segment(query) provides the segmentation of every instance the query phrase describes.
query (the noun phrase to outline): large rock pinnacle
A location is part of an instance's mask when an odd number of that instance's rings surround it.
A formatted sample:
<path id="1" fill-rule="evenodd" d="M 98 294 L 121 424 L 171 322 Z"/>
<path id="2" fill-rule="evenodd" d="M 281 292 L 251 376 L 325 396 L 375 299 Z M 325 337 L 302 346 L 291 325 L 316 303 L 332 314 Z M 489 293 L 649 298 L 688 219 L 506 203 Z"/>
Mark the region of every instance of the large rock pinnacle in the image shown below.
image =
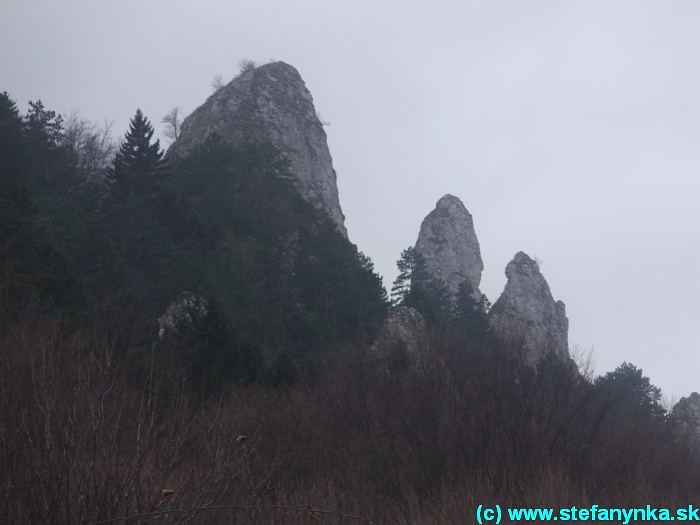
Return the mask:
<path id="1" fill-rule="evenodd" d="M 554 300 L 547 283 L 540 271 L 538 264 L 523 252 L 519 252 L 507 266 L 505 272 L 508 280 L 504 290 L 489 312 L 489 321 L 492 329 L 496 336 L 503 340 L 509 340 L 523 345 L 523 349 L 527 352 L 527 360 L 532 364 L 536 364 L 546 355 L 552 353 L 566 361 L 570 359 L 568 347 L 568 320 L 565 313 L 565 306 L 563 302 Z"/>
<path id="2" fill-rule="evenodd" d="M 415 249 L 425 260 L 427 270 L 432 277 L 442 280 L 452 294 L 456 294 L 461 283 L 468 281 L 480 297 L 479 287 L 484 266 L 481 256 L 479 243 L 474 228 L 472 216 L 458 197 L 446 195 L 439 199 L 434 210 L 429 213 L 422 222 Z"/>
<path id="3" fill-rule="evenodd" d="M 303 80 L 295 68 L 283 62 L 273 62 L 246 71 L 210 96 L 208 100 L 183 121 L 179 138 L 170 148 L 169 155 L 183 156 L 215 134 L 234 145 L 250 142 L 265 142 L 273 144 L 288 158 L 296 187 L 303 198 L 328 215 L 340 233 L 347 237 L 343 215 L 339 202 L 336 177 L 327 143 L 326 133 L 316 113 L 312 97 Z"/>

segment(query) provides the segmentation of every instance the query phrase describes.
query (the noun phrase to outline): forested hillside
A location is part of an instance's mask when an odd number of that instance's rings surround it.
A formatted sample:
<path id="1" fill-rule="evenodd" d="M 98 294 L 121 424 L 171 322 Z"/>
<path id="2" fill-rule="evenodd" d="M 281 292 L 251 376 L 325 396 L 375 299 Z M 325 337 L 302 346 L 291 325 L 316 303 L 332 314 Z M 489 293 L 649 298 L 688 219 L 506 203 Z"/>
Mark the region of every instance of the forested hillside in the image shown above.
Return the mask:
<path id="1" fill-rule="evenodd" d="M 80 153 L 68 141 L 61 117 L 37 103 L 23 119 L 8 95 L 2 95 L 2 118 L 3 212 L 4 245 L 3 321 L 30 317 L 38 312 L 58 314 L 79 325 L 97 317 L 133 334 L 133 342 L 148 348 L 158 333 L 158 319 L 185 291 L 201 297 L 210 305 L 204 322 L 218 332 L 201 337 L 213 337 L 229 347 L 227 358 L 237 362 L 236 380 L 262 380 L 283 352 L 287 361 L 309 360 L 317 352 L 345 344 L 370 342 L 387 309 L 385 293 L 371 262 L 298 195 L 286 176 L 287 164 L 273 145 L 257 143 L 232 148 L 216 136 L 181 161 L 165 158 L 147 118 L 138 111 L 121 147 L 101 177 L 86 178 L 79 170 Z M 163 352 L 172 343 L 162 339 Z"/>
<path id="2" fill-rule="evenodd" d="M 496 337 L 487 324 L 488 302 L 468 281 L 455 284 L 456 294 L 429 273 L 425 257 L 412 247 L 403 252 L 391 304 L 370 259 L 346 238 L 341 228 L 299 192 L 288 156 L 275 144 L 257 139 L 234 144 L 216 133 L 181 155 L 165 155 L 146 116 L 137 110 L 117 149 L 101 139 L 101 131 L 63 118 L 36 101 L 23 116 L 7 93 L 0 96 L 0 475 L 0 520 L 4 523 L 274 523 L 320 521 L 327 523 L 470 523 L 477 504 L 584 505 L 685 504 L 700 492 L 700 451 L 693 426 L 670 416 L 661 404 L 661 393 L 638 368 L 628 363 L 597 379 L 545 350 L 534 367 L 522 344 Z M 404 342 L 371 345 L 388 313 L 411 307 L 427 322 L 419 350 L 410 352 Z M 519 253 L 512 288 L 527 278 L 550 293 L 534 262 Z M 504 300 L 499 313 L 515 307 Z"/>

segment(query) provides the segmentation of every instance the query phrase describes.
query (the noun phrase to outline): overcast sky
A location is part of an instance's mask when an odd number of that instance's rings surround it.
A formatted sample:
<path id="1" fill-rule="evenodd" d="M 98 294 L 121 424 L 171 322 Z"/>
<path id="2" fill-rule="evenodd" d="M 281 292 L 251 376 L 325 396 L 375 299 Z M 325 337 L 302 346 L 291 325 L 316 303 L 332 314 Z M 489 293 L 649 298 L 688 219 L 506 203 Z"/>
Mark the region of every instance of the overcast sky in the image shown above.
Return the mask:
<path id="1" fill-rule="evenodd" d="M 548 0 L 411 1 L 257 0 L 3 0 L 0 34 L 0 90 L 7 90 L 24 110 L 27 100 L 41 98 L 47 106 L 65 114 L 76 108 L 88 119 L 113 121 L 120 136 L 137 106 L 155 123 L 174 105 L 189 113 L 210 95 L 212 78 L 219 73 L 226 81 L 236 75 L 240 58 L 285 60 L 299 69 L 324 120 L 338 178 L 341 201 L 351 239 L 374 260 L 378 270 L 390 284 L 401 249 L 415 243 L 420 222 L 445 192 L 459 196 L 473 215 L 485 265 L 482 289 L 494 302 L 505 284 L 504 267 L 519 249 L 539 259 L 555 298 L 565 301 L 570 322 L 570 345 L 593 351 L 597 371 L 602 373 L 627 360 L 641 366 L 671 401 L 700 388 L 700 4 L 695 0 Z"/>

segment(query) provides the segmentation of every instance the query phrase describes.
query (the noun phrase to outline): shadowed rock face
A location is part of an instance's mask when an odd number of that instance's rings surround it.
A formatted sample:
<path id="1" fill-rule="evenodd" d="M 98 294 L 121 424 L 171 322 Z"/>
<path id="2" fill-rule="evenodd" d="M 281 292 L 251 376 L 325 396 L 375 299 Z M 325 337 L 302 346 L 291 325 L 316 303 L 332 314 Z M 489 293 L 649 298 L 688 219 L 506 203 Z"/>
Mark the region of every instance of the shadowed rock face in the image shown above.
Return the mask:
<path id="1" fill-rule="evenodd" d="M 465 280 L 471 282 L 476 294 L 480 297 L 479 287 L 484 266 L 481 256 L 479 243 L 474 228 L 472 216 L 459 198 L 451 195 L 445 195 L 437 203 L 435 209 L 428 214 L 422 222 L 415 249 L 425 260 L 427 270 L 432 277 L 442 280 L 452 294 L 457 293 L 459 287 Z"/>
<path id="2" fill-rule="evenodd" d="M 566 361 L 570 360 L 568 345 L 568 320 L 565 313 L 565 306 L 563 302 L 554 300 L 547 283 L 542 275 L 536 262 L 524 253 L 520 251 L 506 267 L 507 284 L 502 294 L 490 310 L 488 318 L 494 334 L 502 340 L 507 340 L 522 344 L 527 354 L 527 361 L 536 365 L 545 355 L 552 353 Z"/>
<path id="3" fill-rule="evenodd" d="M 295 68 L 283 62 L 273 62 L 245 72 L 220 89 L 183 121 L 179 138 L 170 148 L 168 155 L 183 156 L 215 134 L 233 145 L 249 142 L 265 142 L 273 144 L 288 158 L 295 184 L 303 198 L 328 215 L 342 235 L 347 236 L 343 215 L 339 202 L 336 177 L 327 143 L 326 134 L 315 110 L 312 97 L 303 80 Z"/>
<path id="4" fill-rule="evenodd" d="M 389 353 L 395 350 L 405 351 L 409 355 L 415 356 L 426 350 L 428 342 L 428 333 L 426 321 L 418 311 L 411 307 L 402 306 L 393 310 L 383 322 L 372 348 L 383 353 Z"/>
<path id="5" fill-rule="evenodd" d="M 689 441 L 695 453 L 700 455 L 700 394 L 693 392 L 687 397 L 681 398 L 673 407 L 670 413 L 670 419 L 678 436 Z"/>

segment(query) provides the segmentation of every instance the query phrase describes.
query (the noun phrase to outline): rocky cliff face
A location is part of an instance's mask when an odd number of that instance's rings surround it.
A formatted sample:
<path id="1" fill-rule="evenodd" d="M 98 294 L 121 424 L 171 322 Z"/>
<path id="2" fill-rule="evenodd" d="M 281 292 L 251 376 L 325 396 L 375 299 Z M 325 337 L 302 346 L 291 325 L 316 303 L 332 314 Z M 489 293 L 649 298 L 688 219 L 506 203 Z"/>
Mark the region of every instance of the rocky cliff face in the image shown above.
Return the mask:
<path id="1" fill-rule="evenodd" d="M 453 295 L 465 280 L 471 283 L 476 293 L 480 296 L 479 286 L 484 265 L 481 257 L 479 244 L 474 228 L 472 216 L 458 197 L 446 195 L 437 201 L 435 209 L 428 214 L 422 222 L 415 249 L 425 260 L 427 270 L 432 277 L 442 280 Z"/>
<path id="2" fill-rule="evenodd" d="M 390 353 L 397 350 L 404 351 L 409 355 L 415 356 L 426 350 L 428 342 L 428 331 L 426 321 L 418 311 L 411 307 L 402 306 L 393 310 L 387 317 L 382 324 L 372 348 L 383 353 Z"/>
<path id="3" fill-rule="evenodd" d="M 312 97 L 300 75 L 295 68 L 283 62 L 273 62 L 244 72 L 228 84 L 220 89 L 183 121 L 179 138 L 170 148 L 168 155 L 183 156 L 196 147 L 203 144 L 211 135 L 216 134 L 226 141 L 235 145 L 251 141 L 271 143 L 288 158 L 295 184 L 303 198 L 330 217 L 340 233 L 347 237 L 343 215 L 339 202 L 335 172 L 327 144 L 326 134 L 315 110 Z"/>
<path id="4" fill-rule="evenodd" d="M 540 271 L 538 264 L 523 252 L 518 252 L 506 268 L 507 283 L 502 294 L 490 310 L 488 318 L 494 334 L 501 339 L 522 343 L 527 354 L 527 360 L 532 364 L 538 363 L 545 355 L 552 353 L 566 361 L 570 359 L 568 347 L 568 320 L 565 313 L 565 306 L 563 302 L 554 300 L 547 283 Z"/>
<path id="5" fill-rule="evenodd" d="M 694 392 L 687 397 L 681 398 L 673 407 L 670 414 L 670 420 L 680 438 L 687 439 L 696 452 L 700 455 L 700 394 Z"/>

